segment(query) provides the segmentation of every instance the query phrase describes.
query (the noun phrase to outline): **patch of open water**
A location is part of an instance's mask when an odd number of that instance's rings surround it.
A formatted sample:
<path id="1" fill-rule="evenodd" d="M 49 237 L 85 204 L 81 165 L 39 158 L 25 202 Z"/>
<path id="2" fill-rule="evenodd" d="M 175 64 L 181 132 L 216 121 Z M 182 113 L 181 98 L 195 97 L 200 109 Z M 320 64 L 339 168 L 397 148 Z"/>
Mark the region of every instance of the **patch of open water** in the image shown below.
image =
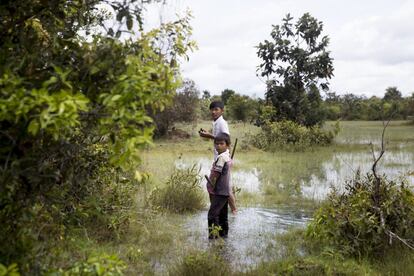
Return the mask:
<path id="1" fill-rule="evenodd" d="M 240 208 L 236 215 L 229 214 L 229 235 L 226 239 L 208 240 L 207 219 L 207 210 L 189 216 L 184 226 L 188 234 L 188 240 L 194 247 L 202 250 L 206 250 L 212 247 L 223 258 L 232 265 L 233 268 L 242 269 L 257 264 L 262 261 L 266 261 L 269 256 L 276 256 L 268 253 L 273 252 L 279 252 L 280 250 L 274 238 L 277 234 L 285 232 L 289 229 L 296 227 L 304 227 L 310 219 L 310 214 L 304 210 L 299 210 L 291 208 L 280 208 L 276 209 L 264 208 Z"/>
<path id="2" fill-rule="evenodd" d="M 315 174 L 312 174 L 309 181 L 301 183 L 302 193 L 305 197 L 318 200 L 324 199 L 330 191 L 330 187 L 333 186 L 340 190 L 344 189 L 345 181 L 351 179 L 359 169 L 363 175 L 371 170 L 373 160 L 372 154 L 368 153 L 336 153 L 330 161 L 322 163 L 321 168 L 323 173 L 323 177 L 316 176 Z M 377 167 L 377 172 L 382 175 L 383 174 L 387 175 L 388 179 L 395 179 L 403 175 L 409 184 L 414 186 L 414 176 L 405 174 L 408 170 L 413 168 L 414 160 L 414 153 L 408 152 L 388 152 L 379 163 Z"/>

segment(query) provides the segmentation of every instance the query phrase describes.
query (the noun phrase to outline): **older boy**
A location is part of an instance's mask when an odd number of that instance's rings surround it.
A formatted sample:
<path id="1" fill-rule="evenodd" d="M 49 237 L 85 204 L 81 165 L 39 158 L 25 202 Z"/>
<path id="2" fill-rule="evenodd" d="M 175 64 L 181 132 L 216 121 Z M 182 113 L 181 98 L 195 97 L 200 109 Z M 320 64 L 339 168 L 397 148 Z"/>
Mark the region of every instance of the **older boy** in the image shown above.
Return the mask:
<path id="1" fill-rule="evenodd" d="M 214 238 L 213 231 L 215 227 L 220 227 L 218 233 L 220 237 L 227 237 L 228 233 L 228 207 L 229 199 L 232 194 L 230 186 L 230 171 L 232 163 L 229 151 L 230 141 L 230 136 L 225 133 L 220 133 L 214 137 L 214 142 L 215 148 L 218 154 L 217 158 L 213 164 L 207 186 L 210 198 L 210 208 L 208 212 L 208 217 L 209 239 Z M 231 203 L 231 207 L 233 208 Z"/>
<path id="2" fill-rule="evenodd" d="M 213 101 L 209 106 L 213 121 L 213 126 L 212 133 L 209 132 L 203 129 L 200 129 L 199 134 L 200 136 L 205 138 L 214 139 L 216 135 L 220 133 L 224 133 L 228 135 L 230 135 L 229 129 L 227 123 L 222 116 L 224 112 L 224 104 L 220 101 Z M 218 154 L 216 149 L 214 147 L 214 160 L 216 160 Z"/>

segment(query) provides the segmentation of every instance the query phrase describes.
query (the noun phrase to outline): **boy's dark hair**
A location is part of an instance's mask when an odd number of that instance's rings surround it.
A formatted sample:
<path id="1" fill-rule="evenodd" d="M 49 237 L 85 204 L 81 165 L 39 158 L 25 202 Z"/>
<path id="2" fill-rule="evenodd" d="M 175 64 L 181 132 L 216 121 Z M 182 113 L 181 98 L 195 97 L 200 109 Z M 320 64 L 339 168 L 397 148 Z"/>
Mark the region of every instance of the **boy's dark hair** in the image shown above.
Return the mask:
<path id="1" fill-rule="evenodd" d="M 230 146 L 231 142 L 230 137 L 228 134 L 224 133 L 219 133 L 219 134 L 215 136 L 214 141 L 214 142 L 218 142 L 225 141 L 226 145 L 229 146 Z"/>
<path id="2" fill-rule="evenodd" d="M 211 101 L 209 108 L 210 110 L 217 107 L 223 109 L 224 109 L 224 103 L 220 101 L 213 101 L 212 103 Z"/>

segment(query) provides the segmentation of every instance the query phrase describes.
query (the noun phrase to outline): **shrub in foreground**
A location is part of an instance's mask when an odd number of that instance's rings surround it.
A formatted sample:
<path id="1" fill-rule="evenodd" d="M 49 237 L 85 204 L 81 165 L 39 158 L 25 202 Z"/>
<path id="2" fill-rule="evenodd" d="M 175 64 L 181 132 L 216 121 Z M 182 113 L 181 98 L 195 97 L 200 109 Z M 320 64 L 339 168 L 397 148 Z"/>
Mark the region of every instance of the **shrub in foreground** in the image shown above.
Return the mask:
<path id="1" fill-rule="evenodd" d="M 208 252 L 199 252 L 187 255 L 179 264 L 170 271 L 170 275 L 192 276 L 193 275 L 208 276 L 230 275 L 230 269 L 228 263 L 218 256 L 212 253 Z"/>
<path id="2" fill-rule="evenodd" d="M 362 177 L 358 172 L 354 179 L 346 183 L 344 192 L 333 191 L 325 203 L 316 213 L 307 230 L 307 237 L 327 247 L 334 248 L 346 255 L 361 257 L 359 256 L 373 257 L 385 254 L 388 249 L 395 245 L 401 245 L 401 238 L 406 242 L 405 238 L 411 238 L 414 234 L 414 193 L 403 181 L 388 181 L 385 176 L 379 178 L 379 190 L 375 191 L 377 180 L 372 173 Z M 378 194 L 379 196 L 372 196 Z"/>
<path id="3" fill-rule="evenodd" d="M 164 187 L 155 189 L 151 192 L 149 200 L 152 206 L 179 213 L 190 211 L 199 210 L 204 207 L 204 198 L 200 183 L 201 183 L 201 178 L 199 175 L 199 171 L 196 165 L 191 166 L 193 167 L 182 169 L 175 169 L 167 181 L 166 185 Z"/>

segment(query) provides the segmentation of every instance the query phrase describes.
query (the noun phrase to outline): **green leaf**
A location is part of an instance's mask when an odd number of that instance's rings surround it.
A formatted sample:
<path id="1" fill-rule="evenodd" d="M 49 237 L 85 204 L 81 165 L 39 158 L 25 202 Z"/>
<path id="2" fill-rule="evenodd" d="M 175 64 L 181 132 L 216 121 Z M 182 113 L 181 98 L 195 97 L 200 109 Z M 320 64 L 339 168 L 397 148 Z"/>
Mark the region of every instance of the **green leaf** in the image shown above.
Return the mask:
<path id="1" fill-rule="evenodd" d="M 34 119 L 29 123 L 28 128 L 28 132 L 35 136 L 38 132 L 40 128 L 39 122 L 35 119 Z"/>

